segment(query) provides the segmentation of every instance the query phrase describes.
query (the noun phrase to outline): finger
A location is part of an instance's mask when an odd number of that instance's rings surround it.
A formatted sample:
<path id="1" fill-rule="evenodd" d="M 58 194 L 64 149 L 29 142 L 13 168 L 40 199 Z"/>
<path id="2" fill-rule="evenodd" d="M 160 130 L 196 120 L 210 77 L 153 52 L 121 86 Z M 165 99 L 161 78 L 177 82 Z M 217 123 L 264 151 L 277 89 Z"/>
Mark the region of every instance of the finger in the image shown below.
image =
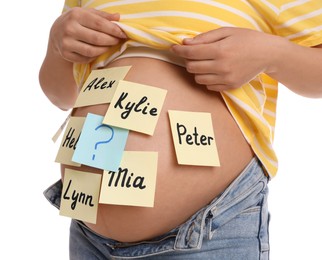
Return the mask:
<path id="1" fill-rule="evenodd" d="M 105 12 L 102 12 L 97 10 L 93 11 L 91 8 L 91 11 L 86 14 L 88 15 L 84 15 L 80 21 L 81 25 L 90 29 L 93 30 L 107 34 L 120 38 L 127 38 L 126 34 L 124 33 L 118 25 L 112 22 L 108 19 L 109 15 L 114 16 L 114 14 L 101 14 Z"/>
<path id="2" fill-rule="evenodd" d="M 208 89 L 211 90 L 221 91 L 223 90 L 234 89 L 240 87 L 240 86 L 232 84 L 229 83 L 223 76 L 215 74 L 195 74 L 195 79 L 196 83 L 207 86 Z"/>
<path id="3" fill-rule="evenodd" d="M 216 42 L 221 40 L 231 35 L 234 28 L 230 27 L 224 27 L 203 33 L 202 33 L 193 38 L 187 38 L 183 40 L 183 44 L 187 45 L 200 44 L 204 44 Z"/>
<path id="4" fill-rule="evenodd" d="M 214 53 L 214 46 L 206 45 L 202 44 L 200 45 L 175 45 L 171 46 L 170 51 L 183 58 L 191 60 L 204 60 L 213 59 L 213 57 L 210 57 L 210 52 L 212 56 Z"/>
<path id="5" fill-rule="evenodd" d="M 223 82 L 218 75 L 210 74 L 196 74 L 195 76 L 195 80 L 199 85 L 203 85 L 206 86 L 207 89 L 211 91 L 216 91 L 218 92 L 230 89 L 232 88 L 228 85 L 221 82 Z"/>
<path id="6" fill-rule="evenodd" d="M 220 84 L 221 85 L 225 85 L 225 84 L 221 78 L 220 75 L 212 74 L 195 74 L 195 79 L 196 83 L 203 85 L 207 85 L 205 86 L 212 85 L 216 85 Z"/>
<path id="7" fill-rule="evenodd" d="M 186 64 L 186 69 L 189 73 L 196 74 L 217 74 L 219 71 L 220 73 L 220 63 L 219 66 L 215 60 L 187 60 L 185 66 Z"/>
<path id="8" fill-rule="evenodd" d="M 222 85 L 218 84 L 216 85 L 208 85 L 206 86 L 208 90 L 213 91 L 220 92 L 225 91 L 230 89 L 229 86 L 225 85 Z"/>
<path id="9" fill-rule="evenodd" d="M 82 64 L 88 63 L 95 59 L 96 58 L 89 58 L 81 55 L 77 53 L 72 53 L 74 52 L 70 53 L 69 54 L 64 56 L 64 59 L 70 62 L 75 63 L 84 63 Z"/>
<path id="10" fill-rule="evenodd" d="M 80 54 L 75 51 L 67 51 L 62 50 L 60 53 L 63 58 L 64 59 L 70 62 L 75 63 L 88 63 L 95 59 L 97 57 L 90 57 L 92 58 L 86 57 Z"/>
<path id="11" fill-rule="evenodd" d="M 73 50 L 71 51 L 63 54 L 65 57 L 71 54 L 68 53 L 72 53 L 77 54 L 80 56 L 86 57 L 88 59 L 93 59 L 97 57 L 108 50 L 109 48 L 110 47 L 102 46 L 95 46 L 88 44 L 84 42 L 79 41 L 75 41 L 70 43 L 70 46 L 66 46 L 66 50 Z"/>
<path id="12" fill-rule="evenodd" d="M 80 29 L 79 27 L 79 31 L 77 39 L 78 40 L 85 43 L 97 46 L 112 46 L 118 44 L 120 41 L 120 39 L 111 35 L 107 34 L 97 31 L 91 30 L 85 27 L 81 27 Z"/>

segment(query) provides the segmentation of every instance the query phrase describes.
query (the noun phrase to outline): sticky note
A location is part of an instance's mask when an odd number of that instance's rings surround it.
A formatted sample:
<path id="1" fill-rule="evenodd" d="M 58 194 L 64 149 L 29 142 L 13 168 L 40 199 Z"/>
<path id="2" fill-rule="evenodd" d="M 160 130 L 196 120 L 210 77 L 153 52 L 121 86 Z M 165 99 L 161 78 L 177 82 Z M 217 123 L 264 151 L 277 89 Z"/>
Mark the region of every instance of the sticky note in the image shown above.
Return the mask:
<path id="1" fill-rule="evenodd" d="M 211 116 L 211 113 L 179 111 L 170 110 L 168 111 L 170 120 L 171 130 L 175 148 L 178 164 L 206 166 L 220 166 L 219 158 L 215 140 Z"/>
<path id="2" fill-rule="evenodd" d="M 76 162 L 72 161 L 72 157 L 76 148 L 82 129 L 85 119 L 85 117 L 70 117 L 65 130 L 58 152 L 56 156 L 55 162 L 73 166 L 80 166 L 80 164 Z"/>
<path id="3" fill-rule="evenodd" d="M 71 112 L 70 112 L 62 124 L 61 124 L 59 128 L 53 136 L 52 139 L 52 140 L 55 144 L 56 142 L 60 136 L 62 132 L 63 132 L 65 127 L 69 121 L 69 120 L 71 116 Z"/>
<path id="4" fill-rule="evenodd" d="M 79 139 L 77 146 L 72 158 L 73 161 L 82 164 L 105 170 L 110 170 L 115 171 L 118 169 L 125 146 L 129 131 L 127 129 L 123 129 L 104 124 L 102 123 L 103 117 L 99 115 L 88 113 L 84 123 L 82 132 Z"/>
<path id="5" fill-rule="evenodd" d="M 163 89 L 126 81 L 120 80 L 116 91 L 114 95 L 109 108 L 104 118 L 103 123 L 108 124 L 151 135 L 153 135 L 164 101 L 167 91 Z"/>
<path id="6" fill-rule="evenodd" d="M 100 195 L 100 203 L 122 205 L 150 207 L 154 207 L 154 201 L 156 181 L 158 152 L 153 152 L 125 151 L 119 169 L 116 171 L 104 171 Z"/>
<path id="7" fill-rule="evenodd" d="M 96 223 L 97 215 L 98 204 L 101 182 L 101 174 L 97 174 L 79 171 L 72 170 L 66 168 L 65 171 L 63 186 L 60 209 L 60 215 L 65 216 L 76 219 L 95 224 Z"/>
<path id="8" fill-rule="evenodd" d="M 73 107 L 79 107 L 98 104 L 109 103 L 111 100 L 114 94 L 119 80 L 124 79 L 129 70 L 131 66 L 125 66 L 123 67 L 116 67 L 104 69 L 96 70 L 92 70 L 92 71 L 83 85 L 81 90 Z"/>

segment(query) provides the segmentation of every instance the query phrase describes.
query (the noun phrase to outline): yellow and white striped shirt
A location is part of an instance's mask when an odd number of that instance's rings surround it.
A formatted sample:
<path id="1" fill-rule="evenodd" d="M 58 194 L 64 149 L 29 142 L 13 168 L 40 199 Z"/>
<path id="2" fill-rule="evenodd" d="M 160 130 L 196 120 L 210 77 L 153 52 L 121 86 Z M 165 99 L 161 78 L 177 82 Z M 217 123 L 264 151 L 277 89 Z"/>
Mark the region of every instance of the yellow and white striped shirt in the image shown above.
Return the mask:
<path id="1" fill-rule="evenodd" d="M 322 0 L 220 0 L 113 0 L 109 1 L 103 0 L 65 0 L 64 11 L 77 6 L 93 8 L 111 13 L 120 13 L 121 19 L 117 22 L 130 39 L 125 42 L 112 48 L 109 52 L 102 55 L 90 64 L 74 64 L 74 75 L 77 82 L 80 86 L 92 70 L 103 67 L 130 47 L 146 47 L 158 50 L 165 51 L 173 44 L 180 44 L 183 38 L 192 37 L 200 33 L 226 26 L 248 28 L 284 37 L 295 43 L 305 46 L 314 46 L 322 43 Z M 278 167 L 277 158 L 272 145 L 273 144 L 278 84 L 275 80 L 264 74 L 260 74 L 253 80 L 240 88 L 222 92 L 222 96 L 228 108 L 238 124 L 245 137 L 271 177 L 275 177 Z"/>

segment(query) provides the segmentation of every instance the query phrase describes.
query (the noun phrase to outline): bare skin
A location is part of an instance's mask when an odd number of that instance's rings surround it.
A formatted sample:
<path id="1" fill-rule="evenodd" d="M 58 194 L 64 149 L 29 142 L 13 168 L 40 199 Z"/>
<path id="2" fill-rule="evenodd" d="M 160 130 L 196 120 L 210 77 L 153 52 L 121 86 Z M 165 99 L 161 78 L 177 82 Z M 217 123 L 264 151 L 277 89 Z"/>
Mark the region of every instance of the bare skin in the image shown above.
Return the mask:
<path id="1" fill-rule="evenodd" d="M 126 146 L 125 150 L 158 151 L 158 166 L 155 199 L 154 208 L 118 206 L 99 204 L 97 225 L 86 223 L 94 231 L 105 236 L 121 241 L 131 242 L 148 239 L 164 233 L 182 223 L 195 212 L 207 204 L 226 188 L 240 173 L 254 155 L 234 120 L 228 111 L 219 93 L 215 92 L 209 93 L 205 88 L 201 88 L 194 81 L 192 76 L 188 74 L 184 68 L 161 61 L 147 58 L 128 58 L 115 61 L 111 66 L 133 65 L 125 80 L 128 80 L 169 90 L 153 137 L 131 131 Z M 221 167 L 185 166 L 178 165 L 175 154 L 167 112 L 169 109 L 189 111 L 211 112 L 213 125 L 221 163 Z M 74 116 L 85 116 L 88 112 L 105 115 L 108 105 L 101 105 L 75 109 Z M 79 169 L 91 172 L 97 172 L 97 169 L 83 166 Z M 184 93 L 180 93 L 182 89 L 186 89 Z"/>
<path id="2" fill-rule="evenodd" d="M 155 198 L 155 204 L 153 208 L 99 205 L 97 225 L 86 223 L 91 229 L 100 234 L 117 240 L 129 242 L 144 240 L 163 233 L 183 222 L 196 211 L 208 203 L 229 185 L 240 173 L 254 155 L 222 100 L 219 91 L 240 87 L 261 72 L 267 73 L 298 94 L 310 97 L 322 97 L 322 53 L 321 46 L 310 48 L 299 46 L 279 37 L 241 28 L 224 28 L 201 34 L 193 39 L 185 40 L 183 45 L 172 46 L 171 51 L 186 60 L 186 69 L 157 60 L 145 58 L 130 58 L 117 60 L 108 66 L 133 65 L 126 80 L 168 89 L 168 94 L 153 137 L 131 132 L 125 150 L 159 151 L 157 183 Z M 63 110 L 72 108 L 78 93 L 78 87 L 73 78 L 72 67 L 74 62 L 85 63 L 90 62 L 103 53 L 110 47 L 125 39 L 124 33 L 112 22 L 119 19 L 119 14 L 108 14 L 90 9 L 74 8 L 59 17 L 52 26 L 48 44 L 47 53 L 39 74 L 39 78 L 42 89 L 52 103 Z M 170 109 L 211 112 L 215 135 L 221 163 L 221 167 L 203 167 L 181 166 L 177 165 L 171 137 L 167 112 Z M 108 108 L 107 104 L 75 109 L 74 115 L 85 116 L 89 112 L 104 115 Z M 102 171 L 82 165 L 81 170 L 98 173 Z M 62 178 L 66 166 L 62 165 Z M 245 61 L 253 65 L 245 67 Z"/>

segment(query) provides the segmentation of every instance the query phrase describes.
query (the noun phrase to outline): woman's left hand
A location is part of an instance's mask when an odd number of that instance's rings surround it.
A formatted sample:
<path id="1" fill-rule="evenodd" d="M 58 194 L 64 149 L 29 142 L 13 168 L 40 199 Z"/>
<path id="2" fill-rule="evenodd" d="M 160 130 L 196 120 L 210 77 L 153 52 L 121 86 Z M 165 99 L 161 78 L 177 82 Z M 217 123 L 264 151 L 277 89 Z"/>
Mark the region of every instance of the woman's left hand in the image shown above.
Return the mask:
<path id="1" fill-rule="evenodd" d="M 253 30 L 240 28 L 225 27 L 201 34 L 191 39 L 184 39 L 183 45 L 175 45 L 170 48 L 175 54 L 185 59 L 187 71 L 195 75 L 195 81 L 199 84 L 206 85 L 209 90 L 217 91 L 221 91 L 238 88 L 250 81 L 260 73 L 269 71 L 272 62 L 274 58 L 274 49 L 280 37 L 275 36 Z"/>

